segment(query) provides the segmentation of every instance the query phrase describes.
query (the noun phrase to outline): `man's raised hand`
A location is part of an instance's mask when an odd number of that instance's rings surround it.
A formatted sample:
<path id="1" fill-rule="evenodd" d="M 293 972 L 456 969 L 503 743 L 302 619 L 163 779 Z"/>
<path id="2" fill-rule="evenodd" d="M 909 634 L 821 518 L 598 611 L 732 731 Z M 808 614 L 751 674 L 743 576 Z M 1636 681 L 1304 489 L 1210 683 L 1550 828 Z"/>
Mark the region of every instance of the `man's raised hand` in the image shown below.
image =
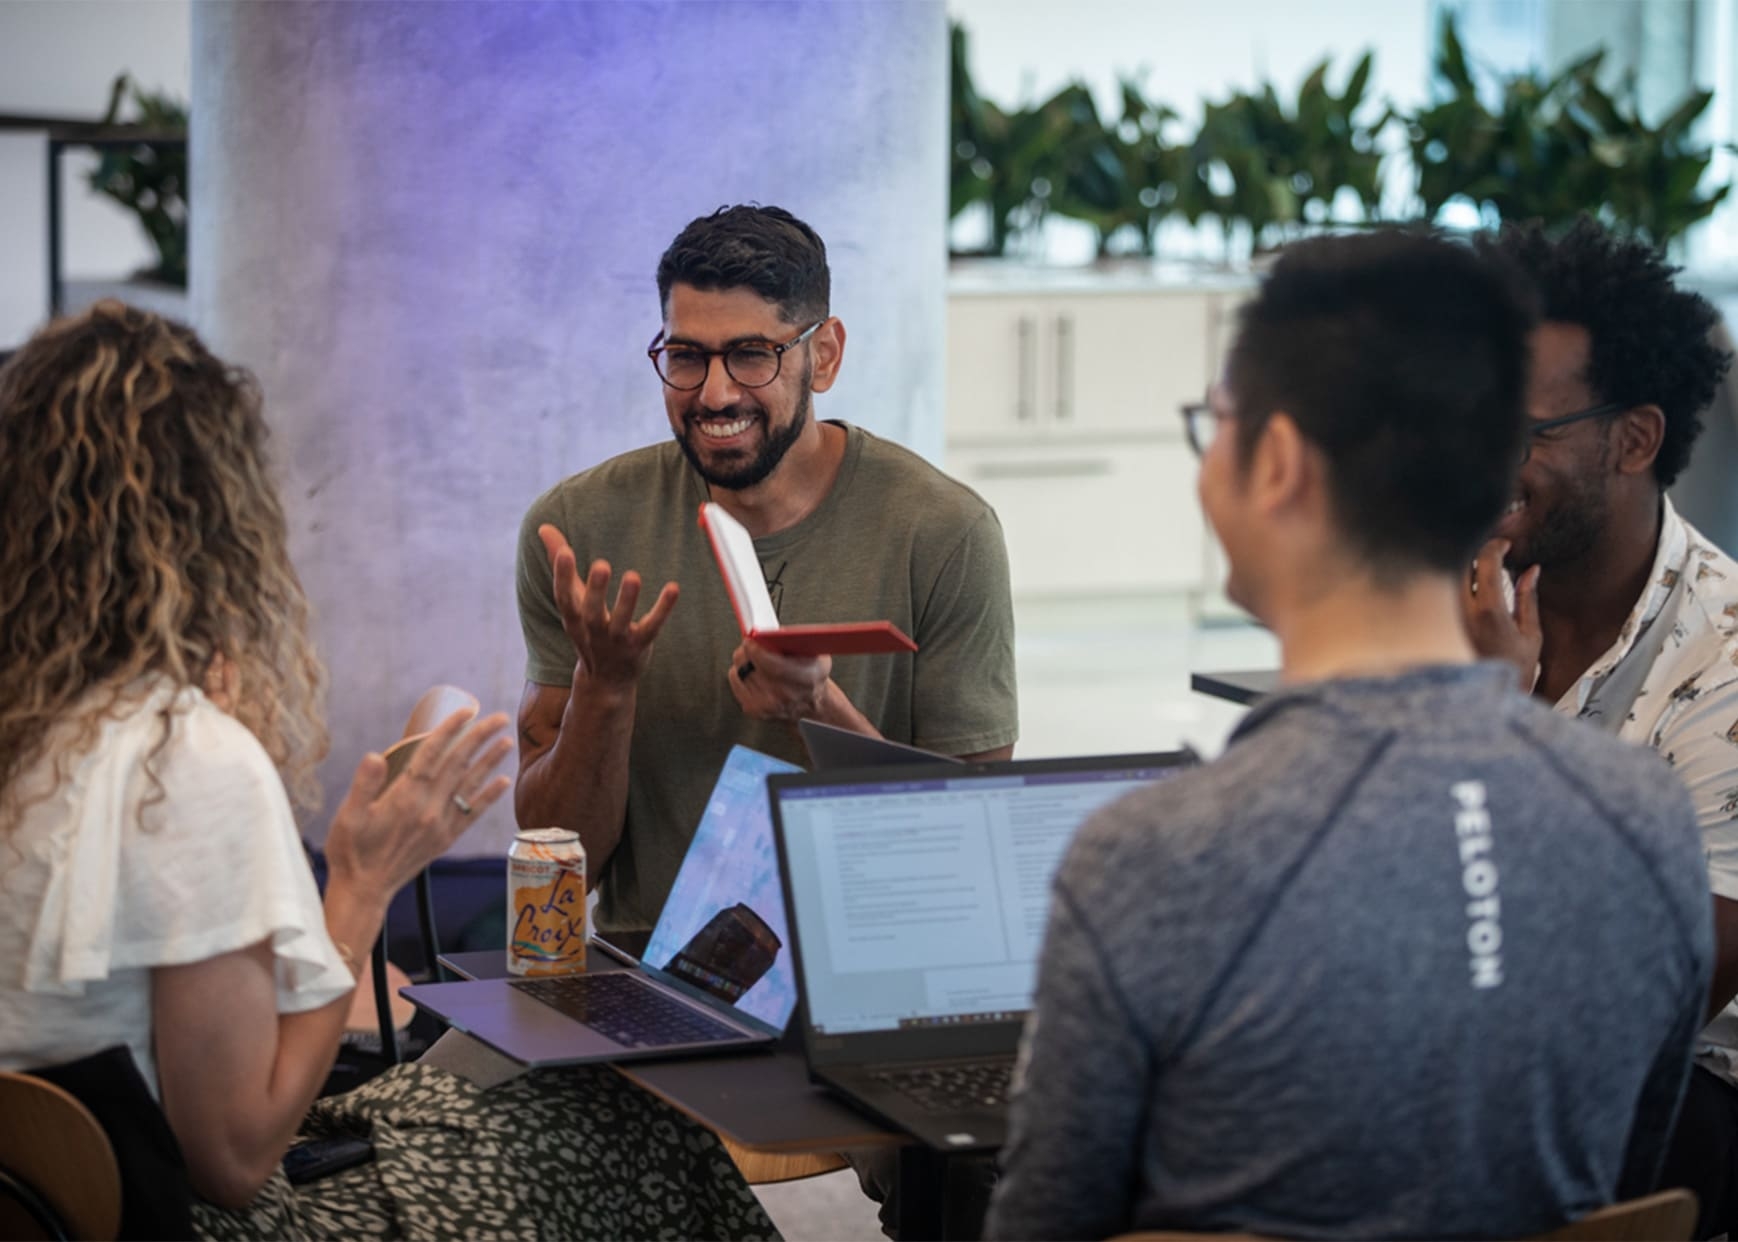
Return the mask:
<path id="1" fill-rule="evenodd" d="M 1522 693 L 1530 693 L 1536 679 L 1542 647 L 1542 629 L 1539 617 L 1537 591 L 1540 569 L 1537 565 L 1528 568 L 1514 583 L 1514 604 L 1512 612 L 1505 591 L 1504 559 L 1510 547 L 1508 540 L 1492 539 L 1482 547 L 1462 588 L 1463 619 L 1473 646 L 1480 657 L 1503 660 L 1515 668 Z"/>
<path id="2" fill-rule="evenodd" d="M 633 619 L 642 586 L 640 576 L 631 570 L 623 574 L 613 607 L 606 603 L 612 571 L 607 561 L 595 560 L 583 580 L 578 574 L 576 558 L 564 536 L 555 526 L 544 524 L 537 530 L 552 565 L 554 595 L 565 631 L 572 642 L 587 677 L 616 686 L 634 684 L 643 669 L 656 636 L 676 604 L 680 588 L 673 582 L 666 583 L 652 607 L 637 621 Z"/>

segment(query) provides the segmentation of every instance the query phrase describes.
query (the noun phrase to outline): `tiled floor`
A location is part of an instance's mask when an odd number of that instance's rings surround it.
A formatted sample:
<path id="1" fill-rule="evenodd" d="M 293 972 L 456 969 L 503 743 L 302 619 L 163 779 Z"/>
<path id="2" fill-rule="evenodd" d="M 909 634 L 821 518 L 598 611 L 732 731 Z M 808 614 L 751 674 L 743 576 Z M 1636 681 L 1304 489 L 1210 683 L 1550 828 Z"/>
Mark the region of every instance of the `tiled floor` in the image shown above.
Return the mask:
<path id="1" fill-rule="evenodd" d="M 1278 648 L 1270 634 L 1250 624 L 1223 618 L 1197 625 L 1186 602 L 1175 598 L 1122 599 L 1025 601 L 1016 605 L 1017 654 L 1022 736 L 1016 754 L 1022 758 L 1175 748 L 1186 742 L 1208 758 L 1218 753 L 1242 709 L 1189 691 L 1190 672 L 1276 667 Z M 873 1204 L 863 1196 L 852 1173 L 846 1171 L 762 1188 L 757 1193 L 789 1242 L 873 1242 L 881 1237 Z"/>

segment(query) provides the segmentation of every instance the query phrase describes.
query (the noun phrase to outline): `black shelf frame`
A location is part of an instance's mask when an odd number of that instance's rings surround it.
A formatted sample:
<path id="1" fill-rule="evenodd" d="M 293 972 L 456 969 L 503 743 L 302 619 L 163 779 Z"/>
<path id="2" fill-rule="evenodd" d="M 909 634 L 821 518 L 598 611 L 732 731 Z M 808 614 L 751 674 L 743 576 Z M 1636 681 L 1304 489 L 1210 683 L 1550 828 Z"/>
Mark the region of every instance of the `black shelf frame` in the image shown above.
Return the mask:
<path id="1" fill-rule="evenodd" d="M 64 305 L 63 246 L 64 241 L 63 200 L 60 174 L 63 154 L 73 149 L 117 149 L 143 144 L 163 148 L 187 147 L 187 134 L 167 132 L 136 125 L 110 125 L 79 119 L 36 115 L 0 113 L 0 132 L 37 132 L 45 135 L 46 177 L 47 308 L 50 317 L 60 315 Z"/>

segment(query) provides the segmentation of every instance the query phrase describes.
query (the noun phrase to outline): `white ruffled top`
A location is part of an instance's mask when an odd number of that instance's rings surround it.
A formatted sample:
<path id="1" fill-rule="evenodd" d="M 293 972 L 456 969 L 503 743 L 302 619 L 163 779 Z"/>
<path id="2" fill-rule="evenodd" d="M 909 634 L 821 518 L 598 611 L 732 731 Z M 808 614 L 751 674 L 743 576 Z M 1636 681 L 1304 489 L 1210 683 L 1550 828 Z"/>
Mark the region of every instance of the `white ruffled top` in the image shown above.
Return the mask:
<path id="1" fill-rule="evenodd" d="M 315 1009 L 348 992 L 354 981 L 326 931 L 321 903 L 281 780 L 257 738 L 194 688 L 176 688 L 159 679 L 140 683 L 102 725 L 94 746 L 56 783 L 53 743 L 42 760 L 19 778 L 21 791 L 52 791 L 29 806 L 15 831 L 0 834 L 0 1069 L 22 1069 L 68 1061 L 118 1043 L 128 1044 L 153 1092 L 158 1088 L 152 1042 L 150 971 L 157 966 L 191 963 L 269 941 L 275 961 L 278 1012 Z"/>

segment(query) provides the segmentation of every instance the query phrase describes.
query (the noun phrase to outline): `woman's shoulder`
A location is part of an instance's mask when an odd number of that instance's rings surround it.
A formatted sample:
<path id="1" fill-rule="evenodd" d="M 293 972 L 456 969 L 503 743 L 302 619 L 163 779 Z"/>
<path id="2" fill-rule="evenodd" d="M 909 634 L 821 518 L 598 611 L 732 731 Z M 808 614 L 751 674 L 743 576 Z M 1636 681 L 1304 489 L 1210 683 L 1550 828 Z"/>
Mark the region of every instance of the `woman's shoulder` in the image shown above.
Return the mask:
<path id="1" fill-rule="evenodd" d="M 257 737 L 240 721 L 217 706 L 196 688 L 184 687 L 170 700 L 164 718 L 167 730 L 156 762 L 152 762 L 167 797 L 186 805 L 189 801 L 207 806 L 220 815 L 245 809 L 256 815 L 266 807 L 290 816 L 287 796 L 277 767 Z"/>
<path id="2" fill-rule="evenodd" d="M 65 774 L 65 794 L 74 804 L 93 796 L 101 799 L 118 794 L 142 815 L 124 817 L 141 823 L 154 817 L 152 806 L 173 807 L 179 816 L 205 807 L 214 815 L 226 815 L 249 807 L 256 813 L 263 806 L 288 808 L 281 777 L 262 744 L 244 724 L 217 706 L 197 688 L 159 679 L 144 679 L 125 688 L 100 712 L 95 739 Z"/>

